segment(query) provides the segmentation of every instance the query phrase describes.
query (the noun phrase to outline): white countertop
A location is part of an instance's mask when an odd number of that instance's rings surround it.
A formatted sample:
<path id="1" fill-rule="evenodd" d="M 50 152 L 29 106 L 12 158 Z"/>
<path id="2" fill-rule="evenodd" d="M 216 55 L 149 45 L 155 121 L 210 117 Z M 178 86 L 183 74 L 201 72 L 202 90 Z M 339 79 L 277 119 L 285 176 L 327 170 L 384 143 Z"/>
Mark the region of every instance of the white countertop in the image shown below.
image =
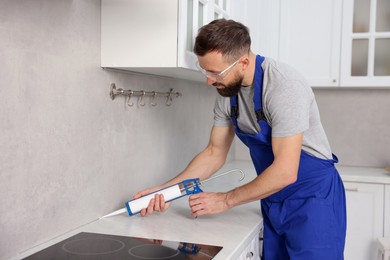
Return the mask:
<path id="1" fill-rule="evenodd" d="M 384 168 L 368 167 L 363 167 L 343 166 L 339 166 L 335 165 L 338 170 L 343 181 L 353 182 L 370 183 L 386 184 L 390 184 L 390 172 L 386 171 Z"/>
<path id="2" fill-rule="evenodd" d="M 58 242 L 74 235 L 80 232 L 90 232 L 117 235 L 130 236 L 173 241 L 222 246 L 223 248 L 214 259 L 219 260 L 236 259 L 238 256 L 259 232 L 263 224 L 261 215 L 259 202 L 254 202 L 239 206 L 221 214 L 200 217 L 196 219 L 192 219 L 188 204 L 188 198 L 185 197 L 173 202 L 168 210 L 163 213 L 159 213 L 146 217 L 141 217 L 138 215 L 130 217 L 125 213 L 115 216 L 97 220 L 92 222 L 24 252 L 13 259 L 19 259 L 30 255 Z M 243 170 L 246 174 L 246 179 L 242 182 L 238 182 L 239 174 L 215 180 L 205 184 L 203 191 L 226 191 L 238 186 L 255 178 L 255 171 L 251 161 L 235 161 L 227 164 L 217 173 L 219 173 L 236 168 Z M 343 181 L 373 183 L 390 184 L 390 173 L 381 168 L 361 167 L 337 166 Z"/>

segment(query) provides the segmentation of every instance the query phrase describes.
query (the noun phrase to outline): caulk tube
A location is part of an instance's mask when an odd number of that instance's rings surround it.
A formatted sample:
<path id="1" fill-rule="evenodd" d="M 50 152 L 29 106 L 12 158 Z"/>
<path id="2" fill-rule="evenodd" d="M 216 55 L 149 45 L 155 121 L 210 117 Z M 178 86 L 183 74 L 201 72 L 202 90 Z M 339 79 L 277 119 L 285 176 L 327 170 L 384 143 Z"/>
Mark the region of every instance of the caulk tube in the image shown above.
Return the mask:
<path id="1" fill-rule="evenodd" d="M 126 202 L 126 207 L 128 212 L 130 216 L 137 214 L 144 208 L 146 208 L 149 204 L 150 200 L 154 198 L 156 194 L 161 194 L 164 196 L 165 202 L 169 202 L 173 200 L 177 199 L 186 195 L 198 193 L 203 191 L 199 187 L 199 178 L 195 179 L 189 179 L 168 187 L 132 200 Z"/>

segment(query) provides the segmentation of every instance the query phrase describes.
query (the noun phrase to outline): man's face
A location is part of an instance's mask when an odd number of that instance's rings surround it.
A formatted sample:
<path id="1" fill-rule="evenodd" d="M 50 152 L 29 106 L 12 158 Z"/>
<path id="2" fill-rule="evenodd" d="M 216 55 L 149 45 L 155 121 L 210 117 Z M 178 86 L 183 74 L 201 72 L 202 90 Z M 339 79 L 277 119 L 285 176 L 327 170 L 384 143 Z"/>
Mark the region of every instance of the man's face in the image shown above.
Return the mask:
<path id="1" fill-rule="evenodd" d="M 237 68 L 240 63 L 240 59 L 237 60 L 231 63 L 227 63 L 223 58 L 222 54 L 216 52 L 212 52 L 198 58 L 199 62 L 198 67 L 201 72 L 206 76 L 208 84 L 216 87 L 217 90 L 220 95 L 226 97 L 231 97 L 237 95 L 241 87 L 243 80 L 243 75 L 240 74 Z"/>

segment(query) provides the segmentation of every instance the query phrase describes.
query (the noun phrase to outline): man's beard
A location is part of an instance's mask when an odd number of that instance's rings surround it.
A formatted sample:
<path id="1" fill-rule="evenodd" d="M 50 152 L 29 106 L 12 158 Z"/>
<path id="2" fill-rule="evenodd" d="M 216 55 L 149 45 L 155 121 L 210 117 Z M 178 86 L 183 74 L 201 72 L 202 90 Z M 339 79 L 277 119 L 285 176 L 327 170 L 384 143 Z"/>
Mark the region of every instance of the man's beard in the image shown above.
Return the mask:
<path id="1" fill-rule="evenodd" d="M 222 84 L 217 82 L 213 83 L 213 86 L 224 86 L 224 88 L 217 88 L 218 93 L 222 96 L 225 97 L 231 97 L 236 96 L 241 88 L 243 79 L 243 77 L 238 75 L 234 80 L 234 81 L 226 85 Z"/>

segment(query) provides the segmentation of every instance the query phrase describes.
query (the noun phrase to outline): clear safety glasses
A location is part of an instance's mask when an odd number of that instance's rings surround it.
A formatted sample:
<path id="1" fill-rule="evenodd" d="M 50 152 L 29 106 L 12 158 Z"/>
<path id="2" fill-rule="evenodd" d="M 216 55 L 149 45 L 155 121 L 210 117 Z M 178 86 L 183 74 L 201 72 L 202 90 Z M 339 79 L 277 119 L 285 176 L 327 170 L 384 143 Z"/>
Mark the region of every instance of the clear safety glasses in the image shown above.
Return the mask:
<path id="1" fill-rule="evenodd" d="M 198 70 L 208 78 L 213 81 L 220 81 L 224 79 L 228 74 L 233 67 L 237 64 L 238 64 L 241 59 L 241 58 L 237 60 L 225 69 L 222 72 L 218 73 L 211 72 L 204 69 L 200 66 L 199 62 L 196 63 Z"/>

